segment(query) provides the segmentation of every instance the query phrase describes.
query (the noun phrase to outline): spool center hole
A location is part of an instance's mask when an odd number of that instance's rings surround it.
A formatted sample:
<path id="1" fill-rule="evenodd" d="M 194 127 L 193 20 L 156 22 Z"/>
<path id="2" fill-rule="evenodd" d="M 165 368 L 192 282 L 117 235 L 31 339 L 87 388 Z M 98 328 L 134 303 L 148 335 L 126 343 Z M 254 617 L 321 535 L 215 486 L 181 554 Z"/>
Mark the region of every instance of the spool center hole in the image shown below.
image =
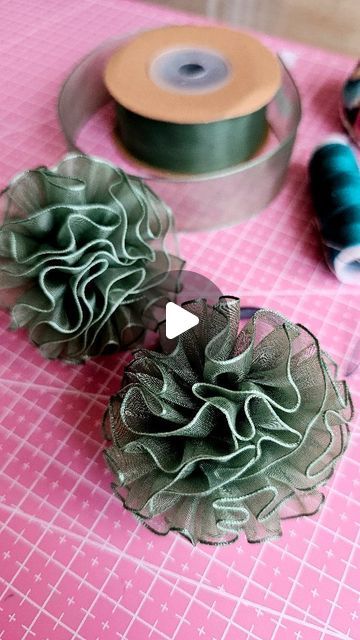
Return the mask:
<path id="1" fill-rule="evenodd" d="M 195 63 L 188 63 L 181 65 L 179 68 L 179 73 L 183 76 L 189 78 L 197 78 L 201 76 L 205 73 L 205 69 L 201 64 Z"/>

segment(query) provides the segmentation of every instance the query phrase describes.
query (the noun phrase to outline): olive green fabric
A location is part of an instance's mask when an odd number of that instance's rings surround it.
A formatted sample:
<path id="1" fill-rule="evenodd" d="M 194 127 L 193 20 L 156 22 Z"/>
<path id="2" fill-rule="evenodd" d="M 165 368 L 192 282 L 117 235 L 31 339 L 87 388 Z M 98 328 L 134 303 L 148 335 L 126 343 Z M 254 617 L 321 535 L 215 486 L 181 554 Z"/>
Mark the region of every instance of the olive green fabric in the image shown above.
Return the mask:
<path id="1" fill-rule="evenodd" d="M 26 327 L 33 343 L 39 346 L 46 357 L 80 361 L 92 356 L 124 348 L 138 340 L 146 328 L 157 326 L 151 315 L 151 303 L 169 293 L 167 273 L 182 266 L 180 261 L 166 252 L 163 241 L 171 225 L 171 212 L 138 178 L 130 177 L 106 161 L 70 153 L 52 170 L 43 167 L 23 173 L 14 179 L 2 195 L 1 206 L 3 224 L 0 229 L 0 302 L 11 310 L 13 328 Z"/>
<path id="2" fill-rule="evenodd" d="M 104 418 L 105 434 L 112 442 L 105 452 L 105 457 L 116 478 L 113 487 L 123 504 L 156 533 L 165 534 L 170 530 L 178 531 L 194 543 L 222 544 L 234 541 L 242 530 L 251 543 L 281 535 L 281 519 L 316 513 L 324 498 L 319 488 L 331 475 L 336 461 L 346 448 L 348 433 L 347 421 L 352 417 L 352 403 L 345 383 L 337 380 L 336 367 L 321 349 L 317 340 L 307 329 L 270 310 L 261 310 L 239 331 L 240 305 L 238 299 L 224 298 L 213 308 L 201 300 L 187 303 L 183 307 L 199 317 L 199 324 L 179 337 L 175 348 L 161 335 L 162 350 L 156 351 L 138 350 L 127 369 L 122 389 L 111 400 Z"/>
<path id="3" fill-rule="evenodd" d="M 180 124 L 149 119 L 125 109 L 122 105 L 117 105 L 118 132 L 121 140 L 125 147 L 138 159 L 152 166 L 175 172 L 197 174 L 219 171 L 236 165 L 249 159 L 258 149 L 265 139 L 268 129 L 265 107 L 247 116 L 200 124 Z"/>

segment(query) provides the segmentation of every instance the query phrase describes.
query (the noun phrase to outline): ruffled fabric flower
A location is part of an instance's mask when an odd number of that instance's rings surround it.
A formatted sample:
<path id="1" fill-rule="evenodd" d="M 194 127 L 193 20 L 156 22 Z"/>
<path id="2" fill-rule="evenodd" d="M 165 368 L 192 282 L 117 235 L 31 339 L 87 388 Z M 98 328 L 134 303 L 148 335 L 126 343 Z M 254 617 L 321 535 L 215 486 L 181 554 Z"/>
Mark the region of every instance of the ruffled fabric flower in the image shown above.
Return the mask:
<path id="1" fill-rule="evenodd" d="M 146 329 L 156 324 L 151 312 L 153 302 L 172 292 L 166 275 L 182 266 L 179 260 L 168 254 L 164 247 L 164 239 L 171 225 L 170 209 L 140 180 L 128 175 L 108 162 L 82 155 L 70 154 L 51 170 L 44 167 L 25 172 L 16 177 L 2 195 L 1 207 L 3 224 L 0 228 L 0 302 L 11 310 L 13 328 L 26 327 L 32 342 L 49 358 L 61 358 L 77 362 L 96 355 L 124 348 L 138 339 Z"/>
<path id="2" fill-rule="evenodd" d="M 112 398 L 104 419 L 105 433 L 112 442 L 105 452 L 106 459 L 115 476 L 114 490 L 125 506 L 157 534 L 165 534 L 170 530 L 178 531 L 194 543 L 224 544 L 234 541 L 243 530 L 250 543 L 281 535 L 281 519 L 316 513 L 324 498 L 319 488 L 331 477 L 336 461 L 346 448 L 348 433 L 347 421 L 352 417 L 352 403 L 345 383 L 337 380 L 335 366 L 321 349 L 317 339 L 303 326 L 294 324 L 271 310 L 259 310 L 239 332 L 240 305 L 237 299 L 225 298 L 212 308 L 203 301 L 188 302 L 183 307 L 199 317 L 199 324 L 179 337 L 175 348 L 170 348 L 163 336 L 160 351 L 138 350 L 127 369 L 122 390 Z"/>

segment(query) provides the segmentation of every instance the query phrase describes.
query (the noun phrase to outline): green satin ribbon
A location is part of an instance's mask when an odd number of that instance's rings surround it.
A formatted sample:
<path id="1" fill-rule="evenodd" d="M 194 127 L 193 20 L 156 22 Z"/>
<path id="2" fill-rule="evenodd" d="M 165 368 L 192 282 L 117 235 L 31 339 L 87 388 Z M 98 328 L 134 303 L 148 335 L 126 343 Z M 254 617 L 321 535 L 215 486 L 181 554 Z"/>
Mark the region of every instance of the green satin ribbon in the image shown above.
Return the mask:
<path id="1" fill-rule="evenodd" d="M 139 179 L 129 176 L 108 162 L 82 155 L 70 154 L 51 170 L 44 167 L 23 173 L 14 179 L 2 195 L 1 206 L 3 223 L 0 229 L 0 303 L 11 310 L 13 328 L 24 327 L 28 330 L 31 341 L 38 346 L 46 357 L 78 362 L 92 356 L 124 348 L 138 340 L 147 328 L 155 328 L 157 322 L 151 311 L 158 300 L 164 300 L 174 292 L 170 271 L 181 268 L 182 262 L 168 253 L 164 246 L 164 239 L 171 226 L 171 213 L 165 204 Z"/>
<path id="2" fill-rule="evenodd" d="M 281 519 L 313 514 L 318 510 L 324 499 L 319 487 L 331 476 L 336 461 L 346 448 L 348 436 L 347 422 L 352 416 L 352 402 L 345 383 L 337 380 L 336 366 L 321 349 L 317 339 L 304 327 L 294 324 L 271 310 L 259 310 L 239 333 L 240 305 L 238 299 L 224 298 L 213 308 L 200 300 L 184 304 L 186 309 L 199 317 L 199 324 L 179 337 L 174 350 L 162 335 L 161 352 L 138 351 L 127 369 L 122 389 L 111 400 L 104 419 L 105 434 L 112 442 L 104 455 L 115 476 L 114 491 L 126 507 L 153 531 L 164 536 L 169 530 L 178 531 L 193 543 L 223 544 L 235 541 L 242 530 L 251 543 L 281 535 Z"/>
<path id="3" fill-rule="evenodd" d="M 249 115 L 240 117 L 202 124 L 180 124 L 150 119 L 135 113 L 118 104 L 117 108 L 117 125 L 121 141 L 134 157 L 152 166 L 175 172 L 198 174 L 218 171 L 238 164 L 250 158 L 264 141 L 268 129 L 265 107 Z"/>

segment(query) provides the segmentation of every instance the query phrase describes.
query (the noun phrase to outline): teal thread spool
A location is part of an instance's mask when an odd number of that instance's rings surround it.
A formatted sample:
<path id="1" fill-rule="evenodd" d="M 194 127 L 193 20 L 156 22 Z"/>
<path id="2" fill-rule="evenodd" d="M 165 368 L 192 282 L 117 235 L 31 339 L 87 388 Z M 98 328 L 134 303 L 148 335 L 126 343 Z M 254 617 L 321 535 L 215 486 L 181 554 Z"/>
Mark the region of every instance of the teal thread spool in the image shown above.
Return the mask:
<path id="1" fill-rule="evenodd" d="M 335 136 L 330 138 L 317 148 L 313 154 L 309 167 L 310 182 L 313 201 L 319 222 L 320 230 L 324 242 L 326 259 L 331 269 L 340 281 L 347 284 L 360 284 L 360 169 L 353 151 L 343 136 Z"/>

